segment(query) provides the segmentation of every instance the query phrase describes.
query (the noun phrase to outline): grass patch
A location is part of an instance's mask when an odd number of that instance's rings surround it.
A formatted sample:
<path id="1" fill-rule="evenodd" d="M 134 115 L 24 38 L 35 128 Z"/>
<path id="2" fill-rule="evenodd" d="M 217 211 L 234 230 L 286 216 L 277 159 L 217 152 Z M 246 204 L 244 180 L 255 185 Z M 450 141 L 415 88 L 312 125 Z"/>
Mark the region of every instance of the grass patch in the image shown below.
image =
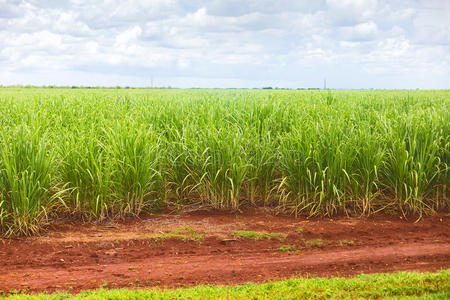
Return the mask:
<path id="1" fill-rule="evenodd" d="M 166 233 L 162 233 L 158 235 L 153 235 L 148 238 L 159 240 L 170 239 L 172 239 L 171 238 L 184 240 L 183 241 L 185 242 L 190 241 L 198 241 L 203 239 L 204 238 L 204 234 L 197 233 L 194 229 L 188 226 L 184 227 L 176 230 L 177 231 Z"/>
<path id="2" fill-rule="evenodd" d="M 307 244 L 313 247 L 323 247 L 324 245 L 324 241 L 321 239 L 314 239 L 306 241 L 306 245 Z"/>
<path id="3" fill-rule="evenodd" d="M 304 227 L 302 226 L 298 226 L 295 230 L 296 233 L 301 234 L 303 233 Z"/>
<path id="4" fill-rule="evenodd" d="M 283 233 L 267 233 L 251 231 L 234 231 L 234 236 L 242 238 L 245 238 L 257 240 L 268 239 L 268 240 L 272 239 L 276 239 L 280 241 L 284 241 L 287 237 L 287 234 Z"/>
<path id="5" fill-rule="evenodd" d="M 295 246 L 291 245 L 284 245 L 280 247 L 279 250 L 279 251 L 283 252 L 294 251 L 296 250 Z"/>
<path id="6" fill-rule="evenodd" d="M 341 240 L 338 242 L 339 246 L 341 246 L 354 245 L 354 241 L 352 240 Z"/>
<path id="7" fill-rule="evenodd" d="M 12 295 L 10 299 L 34 299 L 38 300 L 43 299 L 109 299 L 289 299 L 334 298 L 338 299 L 347 298 L 376 298 L 423 297 L 427 299 L 447 299 L 450 294 L 450 269 L 434 273 L 426 273 L 404 272 L 384 274 L 361 275 L 351 278 L 331 278 L 291 279 L 283 281 L 260 284 L 251 283 L 234 286 L 219 286 L 205 285 L 189 288 L 170 290 L 153 289 L 131 290 L 126 289 L 85 291 L 75 295 L 65 294 L 67 293 L 49 295 L 45 294 L 35 295 Z"/>

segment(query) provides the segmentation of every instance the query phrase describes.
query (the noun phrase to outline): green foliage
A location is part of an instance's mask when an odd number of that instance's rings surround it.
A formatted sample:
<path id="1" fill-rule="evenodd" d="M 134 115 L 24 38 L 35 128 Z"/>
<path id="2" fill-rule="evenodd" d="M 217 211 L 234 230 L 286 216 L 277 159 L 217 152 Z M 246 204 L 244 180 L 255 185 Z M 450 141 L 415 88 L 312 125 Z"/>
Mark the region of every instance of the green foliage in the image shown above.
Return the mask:
<path id="1" fill-rule="evenodd" d="M 114 200 L 113 207 L 115 212 L 120 215 L 127 214 L 137 215 L 146 207 L 155 207 L 155 203 L 160 195 L 162 187 L 161 171 L 159 164 L 163 152 L 160 145 L 160 141 L 151 130 L 139 130 L 139 125 L 134 123 L 118 126 L 113 130 L 109 129 L 106 134 L 108 149 L 110 153 L 110 163 L 113 169 L 111 181 Z"/>
<path id="2" fill-rule="evenodd" d="M 298 226 L 295 230 L 296 233 L 301 234 L 303 233 L 304 227 L 302 226 Z"/>
<path id="3" fill-rule="evenodd" d="M 245 205 L 278 207 L 286 212 L 310 215 L 332 215 L 338 212 L 368 214 L 385 209 L 402 213 L 425 214 L 436 210 L 448 211 L 450 207 L 448 197 L 450 137 L 449 91 L 348 91 L 226 90 L 126 89 L 4 89 L 0 89 L 1 171 L 0 225 L 2 232 L 36 232 L 45 221 L 47 215 L 63 213 L 92 220 L 107 218 L 121 218 L 147 211 L 156 211 L 163 206 L 180 207 L 191 204 L 236 210 Z M 55 199 L 60 199 L 63 205 L 55 205 Z M 30 229 L 9 230 L 13 227 Z"/>
<path id="4" fill-rule="evenodd" d="M 256 240 L 269 239 L 276 239 L 280 241 L 284 241 L 287 237 L 287 234 L 283 233 L 268 233 L 252 231 L 234 231 L 233 233 L 235 237 L 247 238 Z"/>
<path id="5" fill-rule="evenodd" d="M 337 242 L 339 243 L 338 244 L 341 246 L 353 245 L 356 243 L 352 240 L 341 240 Z"/>
<path id="6" fill-rule="evenodd" d="M 187 227 L 180 228 L 173 232 L 163 233 L 156 235 L 146 236 L 149 238 L 158 240 L 171 239 L 169 238 L 180 239 L 184 241 L 184 242 L 191 241 L 199 241 L 203 239 L 204 238 L 204 234 L 197 233 L 195 230 L 190 227 L 186 226 Z"/>
<path id="7" fill-rule="evenodd" d="M 395 298 L 409 299 L 418 297 L 428 299 L 447 299 L 450 294 L 450 270 L 444 270 L 437 273 L 423 273 L 405 272 L 386 274 L 361 275 L 351 278 L 330 278 L 292 279 L 276 282 L 269 282 L 261 284 L 250 283 L 234 286 L 217 286 L 205 285 L 188 288 L 171 290 L 151 289 L 129 290 L 125 289 L 84 291 L 75 295 L 66 294 L 14 295 L 7 299 L 51 299 L 145 299 L 318 299 L 333 298 L 337 299 L 358 298 L 368 299 Z"/>
<path id="8" fill-rule="evenodd" d="M 42 224 L 46 222 L 47 218 L 47 211 L 52 205 L 58 194 L 55 190 L 50 189 L 56 187 L 52 177 L 52 169 L 56 163 L 53 152 L 49 149 L 45 135 L 41 138 L 37 130 L 34 134 L 25 126 L 21 126 L 10 131 L 10 135 L 1 134 L 0 180 L 0 230 L 7 236 L 18 234 L 29 235 L 37 232 Z"/>
<path id="9" fill-rule="evenodd" d="M 296 247 L 292 245 L 284 245 L 280 247 L 279 250 L 279 251 L 284 252 L 292 251 L 296 250 Z"/>
<path id="10" fill-rule="evenodd" d="M 323 246 L 324 245 L 324 241 L 321 239 L 314 239 L 306 241 L 307 244 L 313 247 L 319 247 L 319 248 Z"/>

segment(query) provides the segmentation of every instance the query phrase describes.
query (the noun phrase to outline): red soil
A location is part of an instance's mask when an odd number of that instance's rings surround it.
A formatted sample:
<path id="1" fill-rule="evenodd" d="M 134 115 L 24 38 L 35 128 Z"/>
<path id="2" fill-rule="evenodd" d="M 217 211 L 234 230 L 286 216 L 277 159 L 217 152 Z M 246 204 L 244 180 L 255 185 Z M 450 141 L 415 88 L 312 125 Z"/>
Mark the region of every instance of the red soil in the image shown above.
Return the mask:
<path id="1" fill-rule="evenodd" d="M 11 290 L 21 290 L 29 292 L 54 291 L 65 291 L 76 292 L 84 289 L 151 286 L 168 287 L 189 286 L 199 284 L 233 284 L 251 281 L 256 282 L 286 278 L 294 276 L 348 276 L 361 273 L 390 272 L 401 270 L 434 271 L 444 268 L 450 268 L 450 219 L 443 216 L 428 217 L 418 222 L 402 220 L 398 217 L 380 216 L 363 219 L 338 218 L 334 219 L 300 219 L 284 216 L 279 216 L 259 210 L 236 214 L 232 213 L 200 212 L 178 215 L 152 216 L 136 221 L 104 225 L 75 224 L 54 226 L 52 230 L 39 237 L 14 239 L 0 239 L 0 289 L 7 293 Z M 233 235 L 234 230 L 249 230 L 263 232 L 280 232 L 288 234 L 286 240 L 255 240 L 238 238 Z M 173 233 L 186 226 L 198 233 L 204 234 L 204 238 L 197 241 L 184 241 L 178 238 L 153 239 L 162 233 Z M 317 245 L 308 241 L 321 238 L 323 245 Z M 280 251 L 280 246 L 290 245 L 289 251 Z"/>

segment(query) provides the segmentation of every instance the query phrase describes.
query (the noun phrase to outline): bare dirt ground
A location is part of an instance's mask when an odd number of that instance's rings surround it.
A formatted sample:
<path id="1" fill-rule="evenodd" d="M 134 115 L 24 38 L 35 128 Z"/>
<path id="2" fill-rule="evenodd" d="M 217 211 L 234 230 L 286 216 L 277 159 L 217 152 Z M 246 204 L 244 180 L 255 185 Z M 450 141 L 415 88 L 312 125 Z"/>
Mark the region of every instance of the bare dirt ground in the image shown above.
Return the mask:
<path id="1" fill-rule="evenodd" d="M 198 284 L 233 284 L 251 281 L 256 282 L 286 278 L 294 276 L 348 276 L 361 273 L 390 272 L 401 270 L 434 271 L 450 267 L 450 218 L 442 216 L 428 217 L 416 223 L 414 218 L 405 221 L 398 216 L 379 215 L 365 219 L 338 218 L 328 219 L 309 219 L 275 215 L 265 210 L 249 210 L 242 213 L 209 212 L 199 212 L 176 215 L 149 216 L 138 220 L 97 225 L 87 224 L 56 225 L 46 233 L 38 237 L 13 239 L 0 239 L 0 288 L 5 294 L 14 289 L 32 293 L 62 291 L 77 292 L 84 289 L 152 286 L 167 287 L 191 286 Z M 269 233 L 283 233 L 287 235 L 285 241 L 274 238 L 257 240 L 234 236 L 236 230 L 245 230 Z"/>

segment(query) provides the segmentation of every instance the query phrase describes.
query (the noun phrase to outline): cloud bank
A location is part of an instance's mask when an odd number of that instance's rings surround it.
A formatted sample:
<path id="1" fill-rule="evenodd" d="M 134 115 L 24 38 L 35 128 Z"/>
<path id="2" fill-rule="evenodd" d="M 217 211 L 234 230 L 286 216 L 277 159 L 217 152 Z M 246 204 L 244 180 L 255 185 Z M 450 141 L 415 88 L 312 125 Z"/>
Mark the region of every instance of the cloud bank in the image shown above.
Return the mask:
<path id="1" fill-rule="evenodd" d="M 75 0 L 70 1 L 48 0 L 0 0 L 0 84 L 136 86 L 150 86 L 152 81 L 155 86 L 196 87 L 252 87 L 273 86 L 294 88 L 309 87 L 321 87 L 325 77 L 330 88 L 450 88 L 450 1 L 362 0 L 294 1 L 240 0 L 219 1 L 143 0 L 120 1 L 112 0 L 95 1 Z"/>

